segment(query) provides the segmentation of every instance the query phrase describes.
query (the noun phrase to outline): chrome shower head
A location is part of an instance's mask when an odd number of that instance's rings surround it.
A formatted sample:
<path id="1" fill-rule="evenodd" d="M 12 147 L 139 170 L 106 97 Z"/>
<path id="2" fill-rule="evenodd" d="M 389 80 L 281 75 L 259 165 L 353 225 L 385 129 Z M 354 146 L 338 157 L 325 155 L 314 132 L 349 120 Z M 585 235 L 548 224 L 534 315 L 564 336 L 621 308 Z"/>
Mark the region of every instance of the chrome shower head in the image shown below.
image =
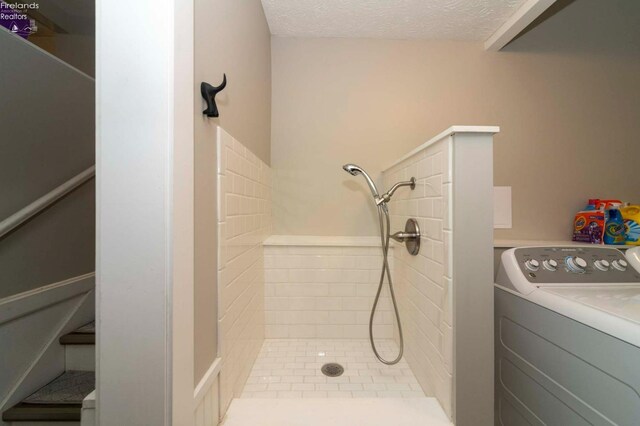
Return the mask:
<path id="1" fill-rule="evenodd" d="M 380 199 L 378 191 L 373 181 L 369 175 L 360 167 L 354 164 L 346 164 L 342 167 L 345 171 L 354 176 L 361 174 L 365 178 L 375 200 L 377 205 Z"/>
<path id="2" fill-rule="evenodd" d="M 354 176 L 355 176 L 363 170 L 359 167 L 353 164 L 345 164 L 344 166 L 343 164 L 343 169 L 347 172 Z"/>
<path id="3" fill-rule="evenodd" d="M 364 169 L 354 164 L 346 164 L 342 166 L 345 171 L 354 176 L 361 174 L 363 175 L 367 182 L 373 195 L 376 205 L 388 203 L 395 192 L 399 187 L 410 186 L 412 190 L 415 189 L 416 184 L 416 180 L 413 176 L 409 181 L 398 182 L 387 192 L 381 196 L 380 196 L 376 187 L 373 181 Z"/>

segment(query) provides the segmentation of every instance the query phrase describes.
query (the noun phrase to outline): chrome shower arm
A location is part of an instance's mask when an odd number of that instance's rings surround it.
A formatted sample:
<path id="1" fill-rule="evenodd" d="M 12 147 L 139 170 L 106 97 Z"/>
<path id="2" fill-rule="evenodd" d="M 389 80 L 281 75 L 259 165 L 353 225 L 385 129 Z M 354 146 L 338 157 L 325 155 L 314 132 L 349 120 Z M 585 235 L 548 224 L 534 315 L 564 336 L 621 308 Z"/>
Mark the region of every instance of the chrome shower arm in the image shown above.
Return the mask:
<path id="1" fill-rule="evenodd" d="M 395 192 L 398 188 L 406 186 L 410 186 L 412 190 L 415 189 L 416 180 L 413 176 L 409 181 L 405 181 L 399 182 L 393 185 L 391 189 L 377 199 L 376 200 L 376 204 L 384 203 L 388 203 Z"/>

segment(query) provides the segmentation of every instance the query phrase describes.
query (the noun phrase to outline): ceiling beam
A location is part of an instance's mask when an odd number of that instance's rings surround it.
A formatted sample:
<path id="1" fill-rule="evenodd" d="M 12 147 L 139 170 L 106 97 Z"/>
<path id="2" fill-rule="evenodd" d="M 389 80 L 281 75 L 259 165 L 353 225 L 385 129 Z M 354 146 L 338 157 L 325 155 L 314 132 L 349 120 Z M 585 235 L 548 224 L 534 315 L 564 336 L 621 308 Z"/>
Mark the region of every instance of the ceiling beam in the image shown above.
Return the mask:
<path id="1" fill-rule="evenodd" d="M 484 45 L 485 50 L 494 51 L 499 51 L 510 42 L 557 0 L 527 0 L 492 36 L 486 40 Z"/>

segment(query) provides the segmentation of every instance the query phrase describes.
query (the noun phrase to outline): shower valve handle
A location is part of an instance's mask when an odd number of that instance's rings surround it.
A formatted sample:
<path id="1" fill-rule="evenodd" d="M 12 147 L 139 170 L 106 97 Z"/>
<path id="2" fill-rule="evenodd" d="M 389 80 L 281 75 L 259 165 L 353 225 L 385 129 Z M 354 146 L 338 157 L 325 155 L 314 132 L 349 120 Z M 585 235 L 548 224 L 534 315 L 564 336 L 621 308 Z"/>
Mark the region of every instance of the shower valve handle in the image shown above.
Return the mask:
<path id="1" fill-rule="evenodd" d="M 388 236 L 394 240 L 405 244 L 408 252 L 412 255 L 416 255 L 419 253 L 421 236 L 421 232 L 417 221 L 413 218 L 409 218 L 406 222 L 404 231 L 400 231 Z"/>
<path id="2" fill-rule="evenodd" d="M 416 233 L 400 231 L 389 236 L 396 241 L 403 243 L 407 240 L 416 239 L 420 237 L 420 233 Z"/>

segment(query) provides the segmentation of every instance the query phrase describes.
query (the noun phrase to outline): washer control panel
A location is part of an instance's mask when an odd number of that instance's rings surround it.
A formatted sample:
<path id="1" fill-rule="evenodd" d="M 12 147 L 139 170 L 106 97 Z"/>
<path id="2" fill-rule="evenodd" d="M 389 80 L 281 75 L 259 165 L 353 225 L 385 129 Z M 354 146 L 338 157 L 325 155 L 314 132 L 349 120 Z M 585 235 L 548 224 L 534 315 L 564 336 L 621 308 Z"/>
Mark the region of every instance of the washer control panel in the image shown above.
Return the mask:
<path id="1" fill-rule="evenodd" d="M 600 283 L 625 284 L 640 283 L 640 273 L 628 264 L 623 253 L 614 248 L 597 246 L 591 247 L 584 247 L 532 247 L 515 249 L 514 254 L 522 273 L 528 281 L 536 285 L 553 284 L 577 284 Z"/>

